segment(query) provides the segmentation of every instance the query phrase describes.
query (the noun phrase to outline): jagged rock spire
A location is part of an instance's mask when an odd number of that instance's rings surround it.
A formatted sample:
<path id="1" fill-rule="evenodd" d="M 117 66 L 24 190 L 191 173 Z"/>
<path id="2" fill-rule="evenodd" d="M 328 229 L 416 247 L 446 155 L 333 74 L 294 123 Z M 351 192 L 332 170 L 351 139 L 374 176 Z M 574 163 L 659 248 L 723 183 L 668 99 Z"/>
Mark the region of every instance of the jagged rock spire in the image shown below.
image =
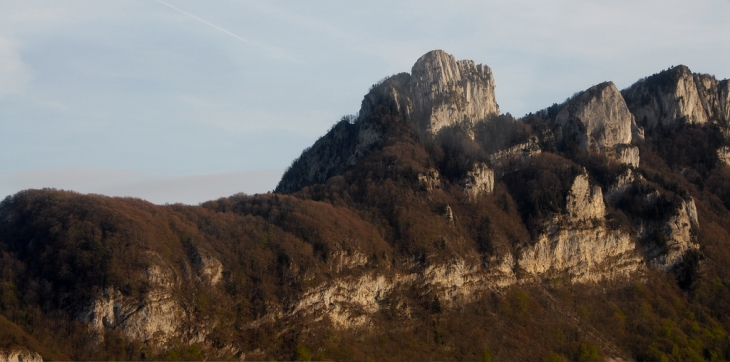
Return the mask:
<path id="1" fill-rule="evenodd" d="M 440 50 L 434 50 L 420 57 L 412 67 L 410 85 L 413 101 L 415 114 L 418 118 L 417 122 L 424 132 L 435 134 L 442 128 L 465 120 L 472 123 L 479 120 L 483 120 L 492 115 L 500 114 L 495 95 L 495 82 L 490 68 L 482 64 L 476 64 L 470 60 L 456 61 L 454 56 Z"/>

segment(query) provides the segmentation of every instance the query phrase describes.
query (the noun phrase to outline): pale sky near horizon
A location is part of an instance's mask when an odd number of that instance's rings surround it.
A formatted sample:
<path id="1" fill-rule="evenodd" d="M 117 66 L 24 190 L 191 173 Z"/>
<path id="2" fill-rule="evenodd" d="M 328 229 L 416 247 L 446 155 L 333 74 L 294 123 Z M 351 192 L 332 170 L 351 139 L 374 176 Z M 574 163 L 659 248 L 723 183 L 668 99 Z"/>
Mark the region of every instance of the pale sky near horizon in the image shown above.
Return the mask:
<path id="1" fill-rule="evenodd" d="M 500 110 L 518 116 L 547 107 L 604 80 L 612 80 L 621 90 L 641 78 L 678 64 L 686 64 L 693 72 L 710 73 L 719 79 L 730 78 L 730 0 L 679 1 L 675 0 L 627 1 L 568 0 L 432 1 L 288 1 L 266 2 L 242 1 L 141 0 L 114 1 L 0 0 L 0 199 L 23 189 L 49 187 L 109 195 L 141 197 L 156 203 L 195 203 L 243 192 L 251 194 L 272 190 L 286 166 L 344 115 L 356 113 L 369 86 L 387 76 L 408 71 L 419 56 L 433 49 L 443 49 L 459 59 L 470 59 L 492 67 Z"/>

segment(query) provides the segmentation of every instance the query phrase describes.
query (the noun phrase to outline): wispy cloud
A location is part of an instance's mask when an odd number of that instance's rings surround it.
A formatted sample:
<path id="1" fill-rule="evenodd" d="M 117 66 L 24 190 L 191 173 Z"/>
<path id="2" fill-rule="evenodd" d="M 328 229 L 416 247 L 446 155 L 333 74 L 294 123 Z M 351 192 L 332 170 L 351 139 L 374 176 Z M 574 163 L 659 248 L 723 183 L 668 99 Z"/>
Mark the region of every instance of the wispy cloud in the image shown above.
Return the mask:
<path id="1" fill-rule="evenodd" d="M 250 43 L 248 40 L 234 33 L 216 25 L 205 20 L 188 12 L 181 9 L 166 2 L 161 0 L 156 0 L 157 2 L 173 9 L 194 19 L 200 22 L 216 29 L 226 34 L 242 41 L 246 43 Z"/>
<path id="2" fill-rule="evenodd" d="M 280 48 L 252 41 L 221 27 L 210 22 L 180 8 L 161 0 L 157 0 L 155 1 L 181 13 L 195 20 L 211 27 L 245 43 L 258 47 L 265 51 L 270 57 L 280 60 L 293 61 L 293 57 L 286 51 Z"/>

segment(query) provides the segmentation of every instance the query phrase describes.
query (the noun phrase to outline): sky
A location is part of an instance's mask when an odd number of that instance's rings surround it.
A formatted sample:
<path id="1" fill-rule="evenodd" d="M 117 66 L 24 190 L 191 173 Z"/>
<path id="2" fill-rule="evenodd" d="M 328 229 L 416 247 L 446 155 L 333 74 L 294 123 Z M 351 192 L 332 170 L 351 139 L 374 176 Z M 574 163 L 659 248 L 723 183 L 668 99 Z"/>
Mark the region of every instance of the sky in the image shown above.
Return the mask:
<path id="1" fill-rule="evenodd" d="M 730 78 L 730 0 L 630 0 L 370 1 L 232 1 L 146 0 L 102 1 L 80 0 L 0 0 L 0 199 L 24 189 L 48 187 L 114 196 L 139 197 L 158 204 L 177 203 L 194 204 L 239 193 L 254 194 L 272 190 L 289 164 L 343 116 L 356 113 L 369 86 L 389 75 L 409 71 L 416 59 L 430 50 L 442 49 L 460 59 L 469 59 L 491 66 L 496 82 L 496 95 L 501 111 L 518 117 L 562 101 L 576 92 L 610 79 L 622 90 L 641 78 L 682 63 L 695 72 L 713 74 L 719 79 Z"/>

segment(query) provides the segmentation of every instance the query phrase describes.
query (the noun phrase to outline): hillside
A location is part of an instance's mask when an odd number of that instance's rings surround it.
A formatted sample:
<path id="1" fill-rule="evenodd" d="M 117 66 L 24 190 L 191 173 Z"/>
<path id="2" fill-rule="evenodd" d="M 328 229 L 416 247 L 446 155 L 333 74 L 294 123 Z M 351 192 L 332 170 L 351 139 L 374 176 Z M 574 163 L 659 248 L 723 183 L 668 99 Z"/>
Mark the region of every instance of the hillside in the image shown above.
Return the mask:
<path id="1" fill-rule="evenodd" d="M 26 190 L 6 198 L 0 205 L 0 326 L 0 351 L 23 351 L 49 359 L 94 360 L 223 360 L 512 360 L 577 361 L 610 360 L 671 361 L 730 359 L 730 170 L 727 157 L 730 96 L 729 83 L 677 66 L 642 79 L 623 91 L 608 81 L 579 92 L 565 101 L 519 118 L 500 113 L 495 92 L 495 77 L 487 66 L 433 50 L 416 61 L 410 73 L 400 73 L 372 86 L 356 116 L 345 117 L 292 163 L 273 194 L 229 196 L 197 206 L 173 205 L 157 206 L 139 199 L 109 197 L 54 190 Z"/>

